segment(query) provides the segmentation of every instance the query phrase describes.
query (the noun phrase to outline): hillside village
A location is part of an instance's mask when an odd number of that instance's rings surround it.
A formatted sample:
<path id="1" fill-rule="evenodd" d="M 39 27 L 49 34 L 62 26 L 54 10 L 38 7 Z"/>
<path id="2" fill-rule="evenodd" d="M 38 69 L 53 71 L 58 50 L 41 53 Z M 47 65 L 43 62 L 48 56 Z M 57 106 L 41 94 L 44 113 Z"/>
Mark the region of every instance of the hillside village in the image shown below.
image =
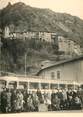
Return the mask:
<path id="1" fill-rule="evenodd" d="M 40 69 L 44 67 L 49 66 L 53 64 L 58 61 L 72 58 L 77 57 L 82 55 L 83 51 L 82 40 L 83 42 L 82 36 L 83 32 L 82 31 L 83 21 L 80 19 L 76 17 L 72 16 L 68 14 L 64 14 L 56 13 L 48 9 L 41 9 L 35 8 L 28 6 L 23 3 L 20 2 L 13 5 L 10 3 L 3 9 L 0 11 L 1 18 L 0 19 L 1 21 L 0 26 L 1 50 L 2 54 L 1 61 L 2 69 L 5 71 L 13 72 L 18 73 L 24 73 L 24 68 L 25 60 L 26 58 L 27 67 L 26 65 L 27 70 L 27 74 L 34 74 Z"/>
<path id="2" fill-rule="evenodd" d="M 66 54 L 73 55 L 75 53 L 77 55 L 81 55 L 82 53 L 81 48 L 79 43 L 75 41 L 72 40 L 74 39 L 69 39 L 61 35 L 59 35 L 55 32 L 44 32 L 40 31 L 42 32 L 38 31 L 40 32 L 36 31 L 32 32 L 34 31 L 20 32 L 21 31 L 11 32 L 10 28 L 6 26 L 4 30 L 4 38 L 7 39 L 7 38 L 12 39 L 20 39 L 25 40 L 30 39 L 34 39 L 42 41 L 44 41 L 55 44 L 57 51 L 62 52 Z"/>

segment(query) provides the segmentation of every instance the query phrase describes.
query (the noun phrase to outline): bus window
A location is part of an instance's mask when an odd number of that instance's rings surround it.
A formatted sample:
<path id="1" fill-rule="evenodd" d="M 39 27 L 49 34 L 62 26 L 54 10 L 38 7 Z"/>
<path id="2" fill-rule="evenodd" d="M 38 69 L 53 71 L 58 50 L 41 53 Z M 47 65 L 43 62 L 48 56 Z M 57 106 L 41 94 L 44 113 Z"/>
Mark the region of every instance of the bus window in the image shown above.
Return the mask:
<path id="1" fill-rule="evenodd" d="M 28 83 L 26 82 L 19 82 L 19 89 L 27 89 L 28 85 Z"/>
<path id="2" fill-rule="evenodd" d="M 51 89 L 53 89 L 58 88 L 58 84 L 51 84 Z"/>
<path id="3" fill-rule="evenodd" d="M 31 89 L 38 89 L 39 87 L 38 83 L 34 83 L 36 82 L 32 83 L 29 83 L 30 90 Z"/>
<path id="4" fill-rule="evenodd" d="M 10 81 L 12 82 L 9 82 L 8 88 L 11 89 L 15 89 L 17 87 L 17 83 L 14 81 Z"/>
<path id="5" fill-rule="evenodd" d="M 74 85 L 75 90 L 78 90 L 79 86 L 78 85 Z"/>
<path id="6" fill-rule="evenodd" d="M 64 84 L 59 84 L 59 88 L 62 89 L 66 88 L 66 85 Z"/>
<path id="7" fill-rule="evenodd" d="M 67 85 L 68 89 L 70 88 L 74 89 L 74 85 L 70 84 Z"/>
<path id="8" fill-rule="evenodd" d="M 47 83 L 41 83 L 41 89 L 49 89 L 49 84 Z"/>
<path id="9" fill-rule="evenodd" d="M 79 86 L 83 89 L 83 85 Z"/>

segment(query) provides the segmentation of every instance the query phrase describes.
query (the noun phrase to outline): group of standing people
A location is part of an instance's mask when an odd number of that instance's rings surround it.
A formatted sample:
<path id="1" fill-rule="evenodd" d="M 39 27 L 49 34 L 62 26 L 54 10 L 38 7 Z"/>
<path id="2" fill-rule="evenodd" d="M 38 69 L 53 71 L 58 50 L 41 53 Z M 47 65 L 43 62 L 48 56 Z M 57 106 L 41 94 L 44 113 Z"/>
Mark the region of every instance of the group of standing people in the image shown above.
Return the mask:
<path id="1" fill-rule="evenodd" d="M 56 93 L 53 92 L 51 95 L 51 100 L 52 110 L 55 110 L 53 111 L 58 110 L 79 110 L 83 108 L 83 91 L 80 87 L 79 89 L 74 91 L 75 90 L 69 89 L 66 91 L 65 89 L 59 90 L 58 89 Z"/>
<path id="2" fill-rule="evenodd" d="M 59 110 L 57 111 L 62 110 L 79 110 L 83 108 L 83 89 L 79 88 L 79 89 L 75 91 L 71 89 L 65 90 L 67 89 L 53 89 L 52 93 L 44 91 L 42 94 L 41 90 L 37 89 L 37 91 L 29 92 L 26 91 L 28 90 L 23 90 L 21 91 L 20 89 L 16 89 L 12 90 L 4 88 L 2 92 L 0 94 L 0 109 L 1 113 L 9 113 L 13 112 L 11 113 L 20 112 L 37 112 L 42 110 L 43 111 L 54 111 Z"/>

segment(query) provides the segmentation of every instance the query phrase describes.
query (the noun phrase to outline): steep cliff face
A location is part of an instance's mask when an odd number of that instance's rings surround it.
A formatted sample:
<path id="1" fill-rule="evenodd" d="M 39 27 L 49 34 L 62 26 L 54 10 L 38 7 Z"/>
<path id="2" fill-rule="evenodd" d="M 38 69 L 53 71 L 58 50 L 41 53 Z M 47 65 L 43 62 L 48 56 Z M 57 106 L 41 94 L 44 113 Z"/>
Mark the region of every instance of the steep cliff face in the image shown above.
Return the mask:
<path id="1" fill-rule="evenodd" d="M 23 3 L 20 2 L 13 5 L 9 4 L 8 5 L 6 8 L 2 9 L 1 16 L 0 16 L 3 20 L 2 21 L 3 27 L 7 25 L 12 25 L 12 23 L 15 27 L 14 26 L 13 30 L 26 31 L 40 31 L 38 30 L 43 31 L 55 31 L 68 37 L 78 41 L 82 44 L 83 42 L 83 20 L 80 19 L 80 18 L 73 16 L 70 15 L 65 13 L 58 13 L 54 12 L 49 9 L 42 9 L 36 8 L 29 6 L 28 6 Z"/>
<path id="2" fill-rule="evenodd" d="M 76 41 L 80 43 L 81 46 L 83 46 L 83 20 L 77 17 L 69 15 L 70 14 L 56 13 L 54 12 L 49 9 L 43 9 L 35 8 L 28 6 L 23 3 L 20 2 L 13 5 L 9 4 L 8 5 L 8 6 L 0 11 L 0 27 L 3 28 L 6 26 L 10 26 L 11 31 L 21 31 L 19 32 L 26 31 L 43 31 L 56 32 L 59 34 L 61 34 L 68 38 Z M 25 42 L 22 40 L 12 40 L 6 39 L 8 40 L 2 39 L 2 45 L 3 43 L 1 50 L 2 55 L 1 58 L 1 62 L 2 70 L 7 71 L 9 71 L 19 73 L 24 73 L 25 55 L 26 52 L 27 56 L 26 60 L 27 66 L 27 74 L 32 74 L 41 67 L 39 65 L 41 61 L 50 60 L 55 60 L 56 62 L 57 56 L 56 50 L 50 43 L 42 42 L 42 43 L 35 40 L 26 40 Z"/>

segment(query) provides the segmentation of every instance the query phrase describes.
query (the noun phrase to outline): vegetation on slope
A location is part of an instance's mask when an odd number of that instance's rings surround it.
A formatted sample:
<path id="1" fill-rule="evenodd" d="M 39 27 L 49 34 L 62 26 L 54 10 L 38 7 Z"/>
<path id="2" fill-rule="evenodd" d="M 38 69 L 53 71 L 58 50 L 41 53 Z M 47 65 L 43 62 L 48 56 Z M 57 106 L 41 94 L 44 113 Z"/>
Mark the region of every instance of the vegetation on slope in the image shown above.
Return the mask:
<path id="1" fill-rule="evenodd" d="M 11 31 L 21 31 L 19 32 L 26 31 L 43 31 L 56 32 L 59 34 L 61 34 L 68 38 L 77 41 L 82 47 L 83 45 L 83 20 L 75 16 L 72 16 L 68 14 L 62 13 L 56 13 L 52 11 L 49 9 L 44 9 L 34 8 L 30 6 L 28 6 L 23 3 L 20 2 L 13 5 L 12 5 L 9 3 L 7 7 L 1 10 L 0 11 L 0 26 L 3 30 L 5 26 L 9 26 L 11 29 Z M 27 74 L 32 73 L 31 69 L 37 70 L 41 67 L 39 65 L 41 61 L 46 60 L 56 60 L 58 54 L 57 50 L 54 45 L 50 44 L 50 43 L 38 41 L 37 39 L 35 40 L 28 40 L 24 41 L 19 39 L 20 40 L 16 40 L 2 39 L 2 43 L 3 43 L 1 50 L 1 66 L 2 70 L 7 71 L 20 73 L 24 73 L 25 55 L 26 53 L 27 57 L 26 59 L 27 65 Z"/>

